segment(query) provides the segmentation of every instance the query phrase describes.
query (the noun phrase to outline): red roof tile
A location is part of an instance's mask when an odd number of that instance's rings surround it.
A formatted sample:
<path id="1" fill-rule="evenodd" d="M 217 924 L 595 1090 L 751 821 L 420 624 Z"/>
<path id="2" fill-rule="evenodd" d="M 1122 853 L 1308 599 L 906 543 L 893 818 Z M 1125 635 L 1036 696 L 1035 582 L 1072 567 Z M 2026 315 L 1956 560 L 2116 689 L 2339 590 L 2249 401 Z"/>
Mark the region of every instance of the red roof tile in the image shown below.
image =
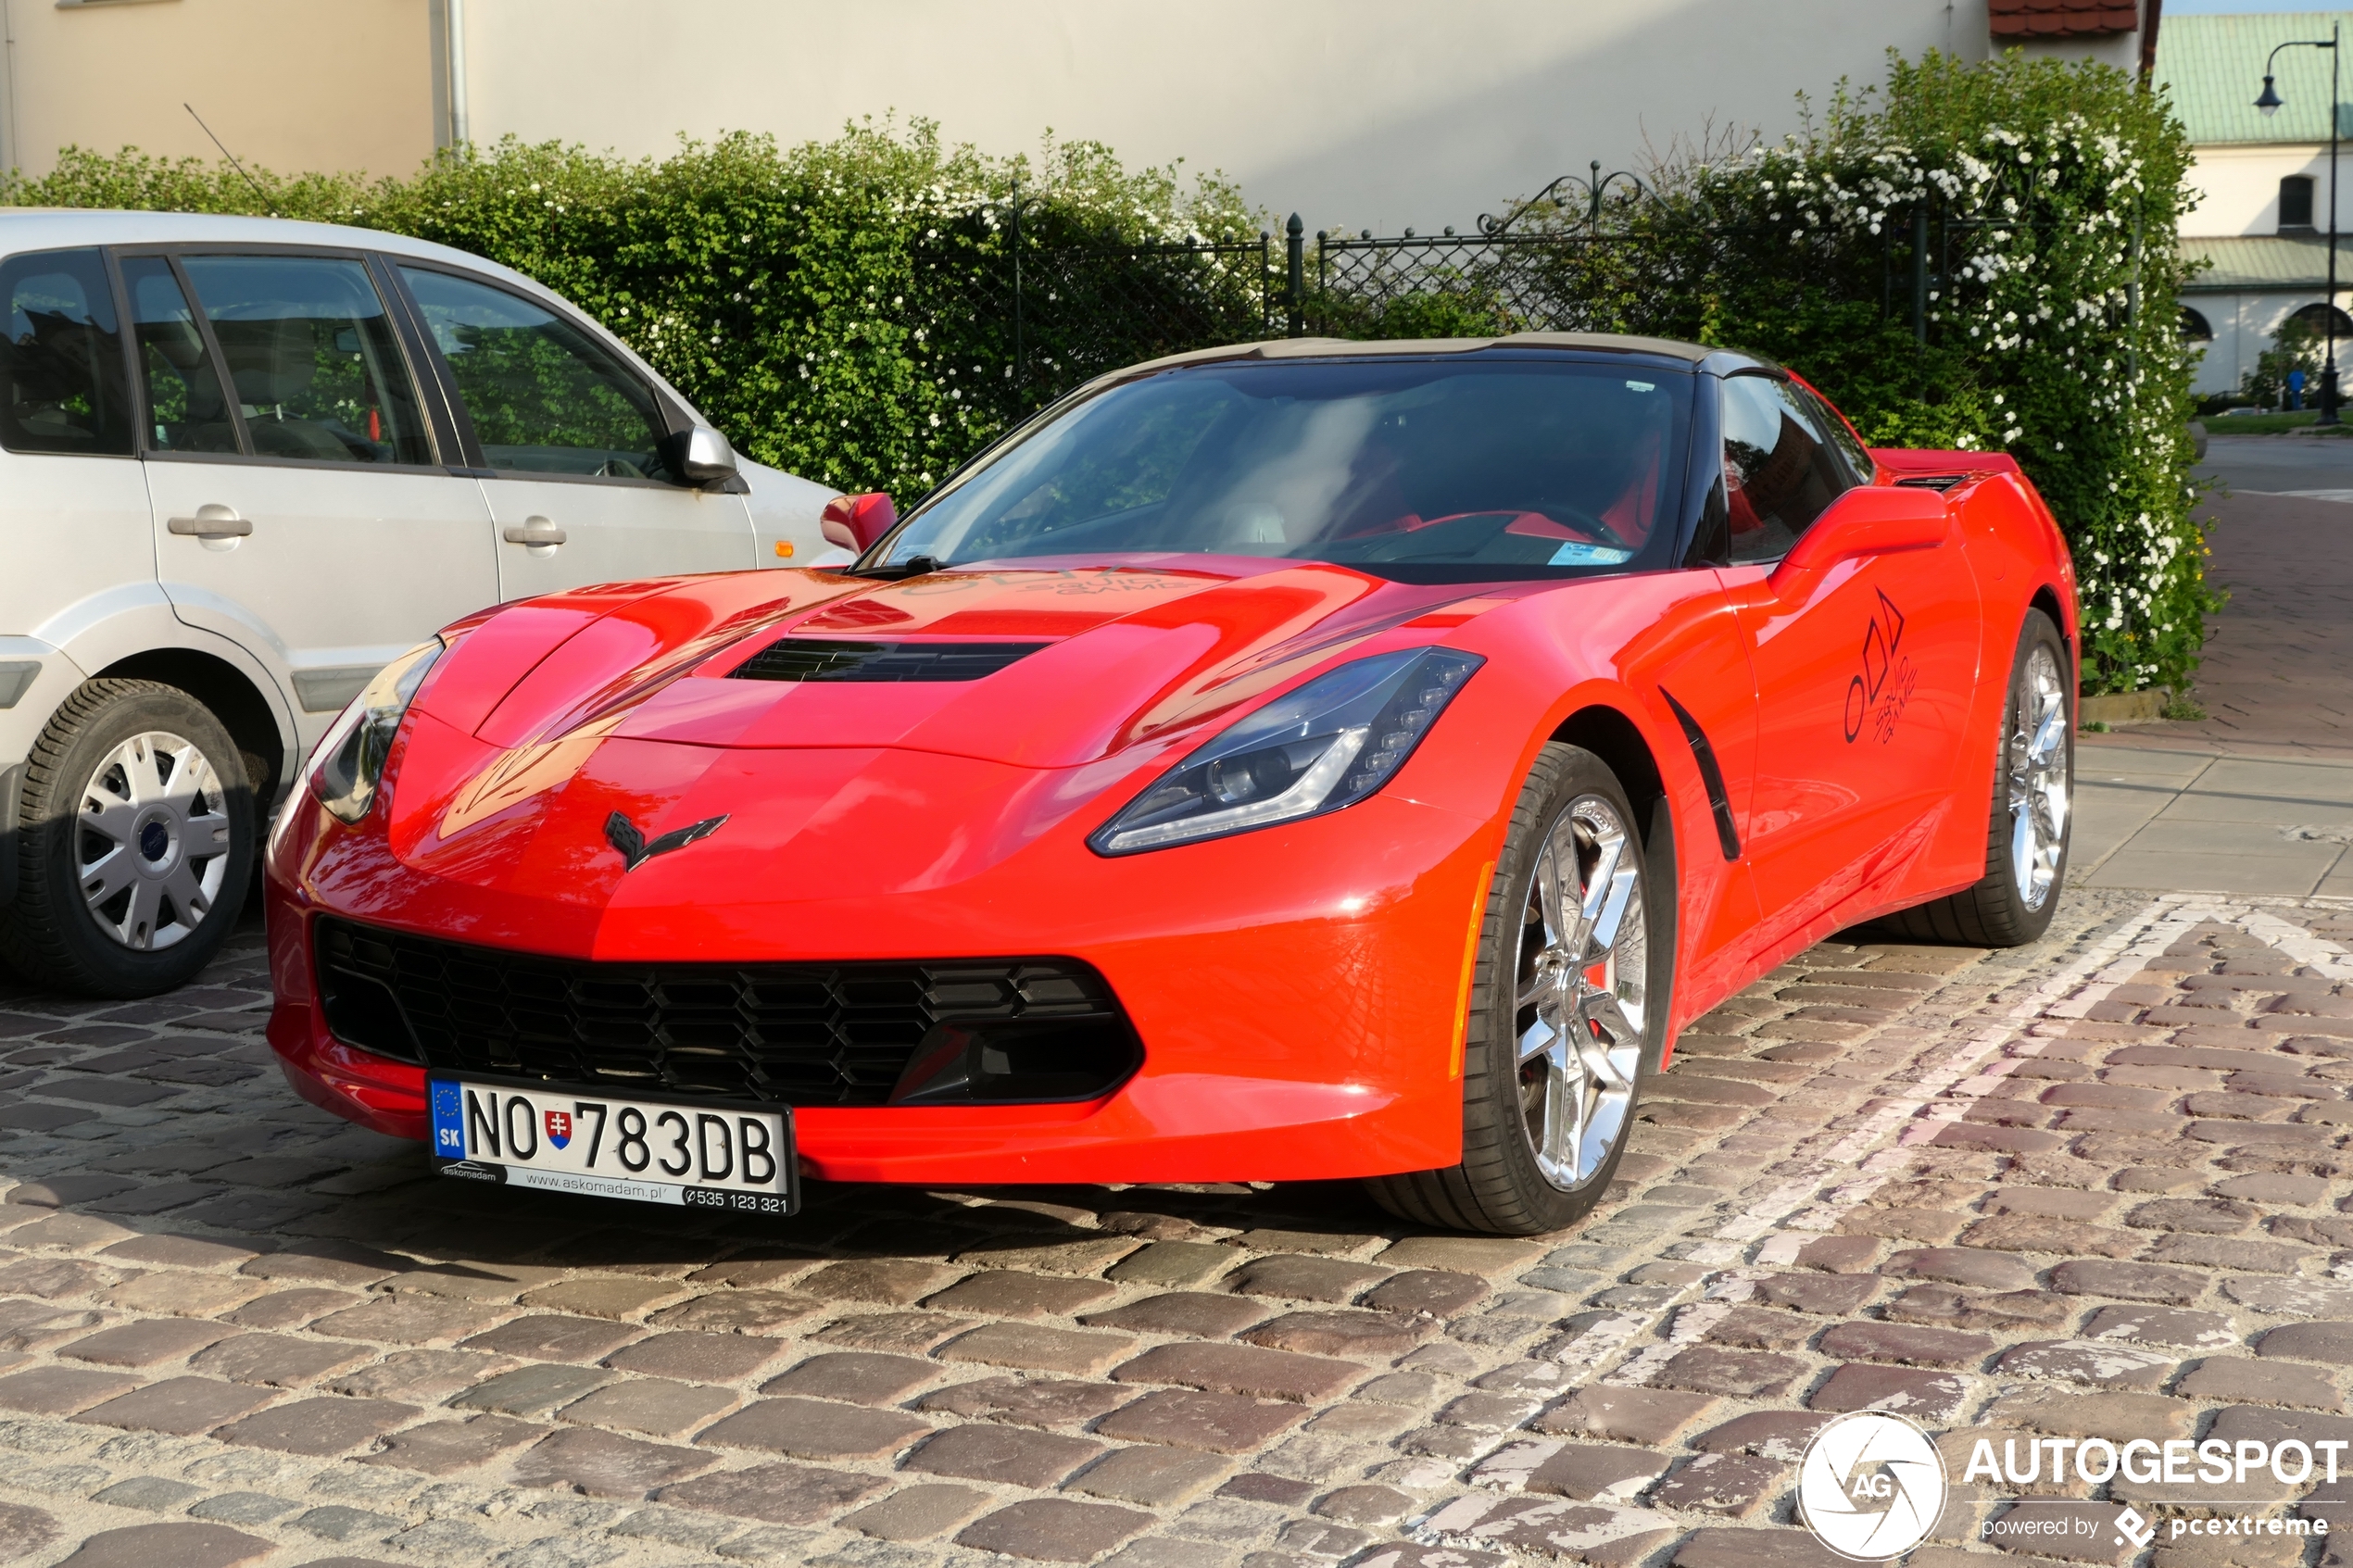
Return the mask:
<path id="1" fill-rule="evenodd" d="M 1991 35 L 1996 39 L 2042 39 L 2110 36 L 2133 31 L 2139 24 L 2136 4 L 2116 0 L 1988 0 Z"/>

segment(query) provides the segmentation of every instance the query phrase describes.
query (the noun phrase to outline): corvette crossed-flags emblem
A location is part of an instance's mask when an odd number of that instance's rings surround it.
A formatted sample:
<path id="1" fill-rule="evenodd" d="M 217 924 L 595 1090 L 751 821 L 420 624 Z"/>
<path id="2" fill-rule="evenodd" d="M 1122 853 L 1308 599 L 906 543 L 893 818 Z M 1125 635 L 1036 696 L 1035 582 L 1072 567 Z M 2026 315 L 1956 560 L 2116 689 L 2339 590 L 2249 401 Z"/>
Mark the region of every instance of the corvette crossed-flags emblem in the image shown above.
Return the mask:
<path id="1" fill-rule="evenodd" d="M 624 859 L 624 874 L 652 858 L 680 849 L 713 834 L 730 819 L 725 814 L 703 820 L 648 841 L 624 814 L 617 811 L 609 815 L 605 824 L 605 837 Z"/>

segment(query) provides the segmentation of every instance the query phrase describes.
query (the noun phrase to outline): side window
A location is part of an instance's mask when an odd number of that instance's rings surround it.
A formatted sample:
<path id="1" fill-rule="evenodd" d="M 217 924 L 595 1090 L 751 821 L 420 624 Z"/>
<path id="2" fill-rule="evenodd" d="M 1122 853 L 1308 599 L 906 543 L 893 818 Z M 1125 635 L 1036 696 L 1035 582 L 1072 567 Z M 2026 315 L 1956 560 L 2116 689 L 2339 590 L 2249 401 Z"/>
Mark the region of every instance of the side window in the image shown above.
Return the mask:
<path id="1" fill-rule="evenodd" d="M 110 286 L 98 251 L 80 250 L 18 256 L 0 265 L 0 292 L 8 306 L 5 341 L 0 341 L 0 445 L 15 452 L 128 456 L 134 450 L 121 341 Z"/>
<path id="2" fill-rule="evenodd" d="M 207 315 L 241 409 L 255 455 L 265 458 L 425 466 L 434 457 L 417 395 L 390 321 L 363 262 L 330 257 L 228 255 L 183 257 L 181 264 Z"/>
<path id="3" fill-rule="evenodd" d="M 488 466 L 500 470 L 637 479 L 673 479 L 665 457 L 668 425 L 649 389 L 603 345 L 565 320 L 522 296 L 472 280 L 426 269 L 402 268 L 402 273 L 451 371 Z"/>
<path id="4" fill-rule="evenodd" d="M 1799 403 L 1792 387 L 1770 376 L 1741 373 L 1722 383 L 1723 458 L 1732 563 L 1779 560 L 1833 499 L 1856 483 L 1822 427 L 1826 417 Z"/>
<path id="5" fill-rule="evenodd" d="M 1819 427 L 1828 433 L 1831 443 L 1848 469 L 1851 485 L 1868 484 L 1876 469 L 1876 464 L 1868 448 L 1843 417 L 1818 393 L 1793 381 L 1788 388 L 1803 407 L 1813 413 Z"/>
<path id="6" fill-rule="evenodd" d="M 240 446 L 235 419 L 204 339 L 170 264 L 158 257 L 125 257 L 122 272 L 130 302 L 134 344 L 151 450 L 178 453 L 238 453 Z"/>

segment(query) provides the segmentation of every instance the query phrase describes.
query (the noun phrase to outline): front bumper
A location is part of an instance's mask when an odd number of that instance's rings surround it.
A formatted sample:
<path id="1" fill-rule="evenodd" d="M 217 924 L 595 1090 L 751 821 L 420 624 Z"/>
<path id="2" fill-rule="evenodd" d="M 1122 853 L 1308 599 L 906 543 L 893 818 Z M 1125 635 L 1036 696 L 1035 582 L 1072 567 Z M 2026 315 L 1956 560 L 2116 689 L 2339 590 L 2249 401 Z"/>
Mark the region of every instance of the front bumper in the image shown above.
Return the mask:
<path id="1" fill-rule="evenodd" d="M 424 1070 L 353 1047 L 328 1031 L 315 988 L 314 922 L 322 912 L 388 928 L 579 959 L 623 961 L 835 961 L 1062 955 L 1091 965 L 1111 985 L 1144 1047 L 1141 1068 L 1106 1098 L 1076 1103 L 796 1108 L 802 1173 L 816 1179 L 898 1183 L 1189 1182 L 1353 1177 L 1445 1167 L 1460 1159 L 1465 943 L 1492 854 L 1486 825 L 1445 809 L 1384 795 L 1337 814 L 1238 837 L 1111 860 L 1091 855 L 1067 824 L 964 879 L 879 888 L 872 875 L 844 875 L 861 897 L 743 897 L 724 909 L 683 895 L 553 917 L 526 893 L 435 875 L 399 859 L 380 830 L 342 828 L 299 796 L 287 809 L 305 813 L 273 842 L 267 895 L 276 1004 L 268 1035 L 296 1091 L 338 1114 L 396 1136 L 425 1138 Z M 731 886 L 763 886 L 737 862 Z"/>

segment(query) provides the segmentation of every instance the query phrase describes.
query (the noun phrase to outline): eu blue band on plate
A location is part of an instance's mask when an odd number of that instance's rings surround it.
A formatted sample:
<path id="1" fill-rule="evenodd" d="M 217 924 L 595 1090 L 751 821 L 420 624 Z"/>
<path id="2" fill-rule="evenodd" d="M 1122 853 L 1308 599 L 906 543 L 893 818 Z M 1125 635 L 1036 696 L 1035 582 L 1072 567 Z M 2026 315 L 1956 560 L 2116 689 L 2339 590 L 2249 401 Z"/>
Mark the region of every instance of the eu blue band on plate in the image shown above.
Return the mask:
<path id="1" fill-rule="evenodd" d="M 463 1159 L 465 1151 L 460 1087 L 457 1083 L 435 1081 L 429 1085 L 434 1132 L 433 1145 L 435 1155 L 446 1158 Z"/>

